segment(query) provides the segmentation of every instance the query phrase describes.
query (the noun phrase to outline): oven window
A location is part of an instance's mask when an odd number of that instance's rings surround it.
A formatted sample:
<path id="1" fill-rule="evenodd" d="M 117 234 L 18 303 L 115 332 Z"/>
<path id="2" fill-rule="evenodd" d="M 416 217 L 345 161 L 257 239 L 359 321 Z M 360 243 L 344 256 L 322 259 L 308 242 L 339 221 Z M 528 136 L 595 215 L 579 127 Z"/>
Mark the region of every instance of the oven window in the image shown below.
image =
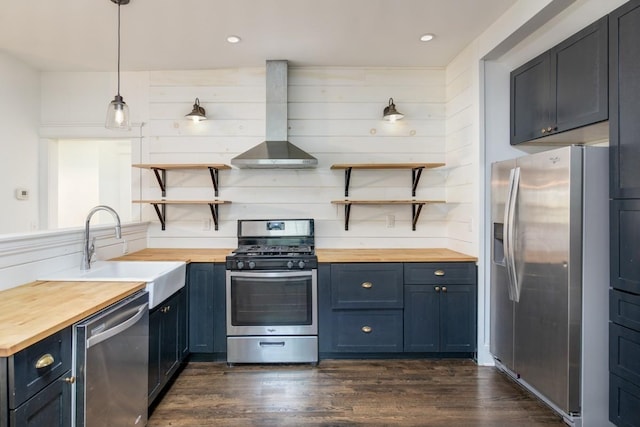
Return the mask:
<path id="1" fill-rule="evenodd" d="M 281 278 L 273 277 L 231 277 L 231 321 L 233 326 L 312 325 L 312 280 L 310 276 Z"/>

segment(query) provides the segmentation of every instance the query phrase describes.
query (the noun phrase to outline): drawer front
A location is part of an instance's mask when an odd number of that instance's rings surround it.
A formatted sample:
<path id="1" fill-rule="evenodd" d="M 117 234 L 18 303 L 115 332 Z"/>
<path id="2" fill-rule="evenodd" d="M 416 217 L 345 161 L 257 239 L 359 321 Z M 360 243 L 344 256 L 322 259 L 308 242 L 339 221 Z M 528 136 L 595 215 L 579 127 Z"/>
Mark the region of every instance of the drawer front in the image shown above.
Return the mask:
<path id="1" fill-rule="evenodd" d="M 622 325 L 640 332 L 640 296 L 623 292 L 612 290 L 610 293 L 610 317 L 612 322 Z"/>
<path id="2" fill-rule="evenodd" d="M 67 371 L 71 369 L 72 328 L 68 327 L 40 341 L 17 353 L 9 358 L 9 408 L 14 409 L 58 378 Z"/>
<path id="3" fill-rule="evenodd" d="M 476 265 L 473 263 L 404 263 L 404 284 L 437 284 L 441 285 L 452 284 L 476 284 Z"/>
<path id="4" fill-rule="evenodd" d="M 403 308 L 403 301 L 402 264 L 396 263 L 372 263 L 368 264 L 334 264 L 331 268 L 331 295 L 332 309 L 346 309 L 353 308 L 362 309 Z"/>
<path id="5" fill-rule="evenodd" d="M 636 427 L 640 427 L 640 386 L 631 383 L 615 375 L 610 375 L 609 388 L 609 419 L 618 426 Z"/>
<path id="6" fill-rule="evenodd" d="M 401 352 L 403 348 L 403 319 L 402 310 L 347 310 L 333 312 L 332 350 L 336 352 Z"/>
<path id="7" fill-rule="evenodd" d="M 610 351 L 609 364 L 610 372 L 615 374 L 632 382 L 640 385 L 640 333 L 618 325 L 610 323 Z"/>

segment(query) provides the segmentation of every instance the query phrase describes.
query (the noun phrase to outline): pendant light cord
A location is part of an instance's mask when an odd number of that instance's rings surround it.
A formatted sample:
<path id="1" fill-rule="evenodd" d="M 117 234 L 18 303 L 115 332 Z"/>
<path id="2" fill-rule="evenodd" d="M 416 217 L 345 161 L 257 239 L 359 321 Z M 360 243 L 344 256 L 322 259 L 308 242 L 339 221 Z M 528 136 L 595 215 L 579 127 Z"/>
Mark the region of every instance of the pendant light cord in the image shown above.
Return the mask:
<path id="1" fill-rule="evenodd" d="M 120 95 L 120 43 L 120 25 L 121 27 L 120 20 L 120 10 L 121 4 L 122 3 L 118 2 L 118 26 L 117 47 L 118 51 L 117 52 L 117 93 L 119 97 Z"/>

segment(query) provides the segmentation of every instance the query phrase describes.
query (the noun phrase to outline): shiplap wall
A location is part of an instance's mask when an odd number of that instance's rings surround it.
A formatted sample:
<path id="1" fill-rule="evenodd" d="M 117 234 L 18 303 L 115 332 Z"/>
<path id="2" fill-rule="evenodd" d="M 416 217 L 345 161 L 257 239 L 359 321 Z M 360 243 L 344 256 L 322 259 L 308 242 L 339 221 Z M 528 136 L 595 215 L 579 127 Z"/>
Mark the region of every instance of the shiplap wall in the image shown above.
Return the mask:
<path id="1" fill-rule="evenodd" d="M 449 171 L 447 182 L 447 201 L 449 205 L 447 220 L 449 242 L 448 248 L 472 255 L 478 255 L 478 233 L 479 218 L 478 201 L 479 163 L 482 157 L 480 148 L 479 113 L 480 92 L 479 77 L 479 60 L 476 43 L 472 43 L 449 64 L 446 71 L 446 164 Z"/>
<path id="2" fill-rule="evenodd" d="M 349 231 L 344 231 L 344 208 L 330 203 L 344 197 L 344 171 L 329 169 L 335 163 L 415 162 L 453 162 L 455 167 L 424 171 L 415 198 L 442 200 L 449 199 L 448 181 L 468 182 L 466 141 L 455 142 L 453 150 L 446 150 L 447 93 L 446 74 L 444 69 L 382 68 L 298 68 L 289 66 L 289 140 L 319 159 L 318 168 L 308 170 L 224 170 L 220 172 L 220 199 L 233 202 L 219 207 L 220 227 L 218 231 L 205 229 L 211 217 L 207 205 L 168 205 L 166 230 L 162 231 L 152 206 L 143 207 L 143 219 L 152 221 L 149 231 L 149 247 L 236 247 L 236 220 L 248 218 L 314 218 L 316 223 L 316 242 L 318 247 L 448 247 L 451 223 L 465 220 L 454 211 L 466 209 L 460 203 L 424 206 L 416 231 L 411 231 L 411 206 L 352 206 Z M 144 129 L 140 158 L 144 163 L 230 163 L 231 158 L 264 140 L 265 118 L 265 70 L 261 67 L 240 69 L 149 72 L 149 119 Z M 411 170 L 359 170 L 352 173 L 350 192 L 351 199 L 411 199 Z M 167 199 L 211 199 L 214 195 L 208 171 L 168 171 Z M 159 198 L 160 191 L 152 172 L 139 169 L 135 181 L 140 183 L 142 198 Z M 391 96 L 406 118 L 393 124 L 381 120 L 382 111 Z M 196 124 L 183 119 L 197 96 L 210 119 Z M 454 200 L 466 199 L 467 190 L 456 183 L 453 188 Z M 387 227 L 388 215 L 395 217 L 395 227 Z"/>

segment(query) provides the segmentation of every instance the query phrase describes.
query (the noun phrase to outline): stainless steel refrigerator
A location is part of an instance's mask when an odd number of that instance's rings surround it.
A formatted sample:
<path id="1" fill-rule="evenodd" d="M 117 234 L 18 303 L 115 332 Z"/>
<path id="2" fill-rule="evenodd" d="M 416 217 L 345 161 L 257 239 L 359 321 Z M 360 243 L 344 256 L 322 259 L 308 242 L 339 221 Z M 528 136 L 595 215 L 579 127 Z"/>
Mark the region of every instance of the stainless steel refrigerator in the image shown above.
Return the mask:
<path id="1" fill-rule="evenodd" d="M 498 367 L 535 394 L 561 415 L 567 424 L 585 427 L 600 427 L 611 425 L 608 420 L 608 287 L 609 275 L 608 252 L 608 151 L 606 147 L 569 146 L 492 164 L 491 189 L 492 204 L 491 213 L 491 314 L 490 349 Z"/>

